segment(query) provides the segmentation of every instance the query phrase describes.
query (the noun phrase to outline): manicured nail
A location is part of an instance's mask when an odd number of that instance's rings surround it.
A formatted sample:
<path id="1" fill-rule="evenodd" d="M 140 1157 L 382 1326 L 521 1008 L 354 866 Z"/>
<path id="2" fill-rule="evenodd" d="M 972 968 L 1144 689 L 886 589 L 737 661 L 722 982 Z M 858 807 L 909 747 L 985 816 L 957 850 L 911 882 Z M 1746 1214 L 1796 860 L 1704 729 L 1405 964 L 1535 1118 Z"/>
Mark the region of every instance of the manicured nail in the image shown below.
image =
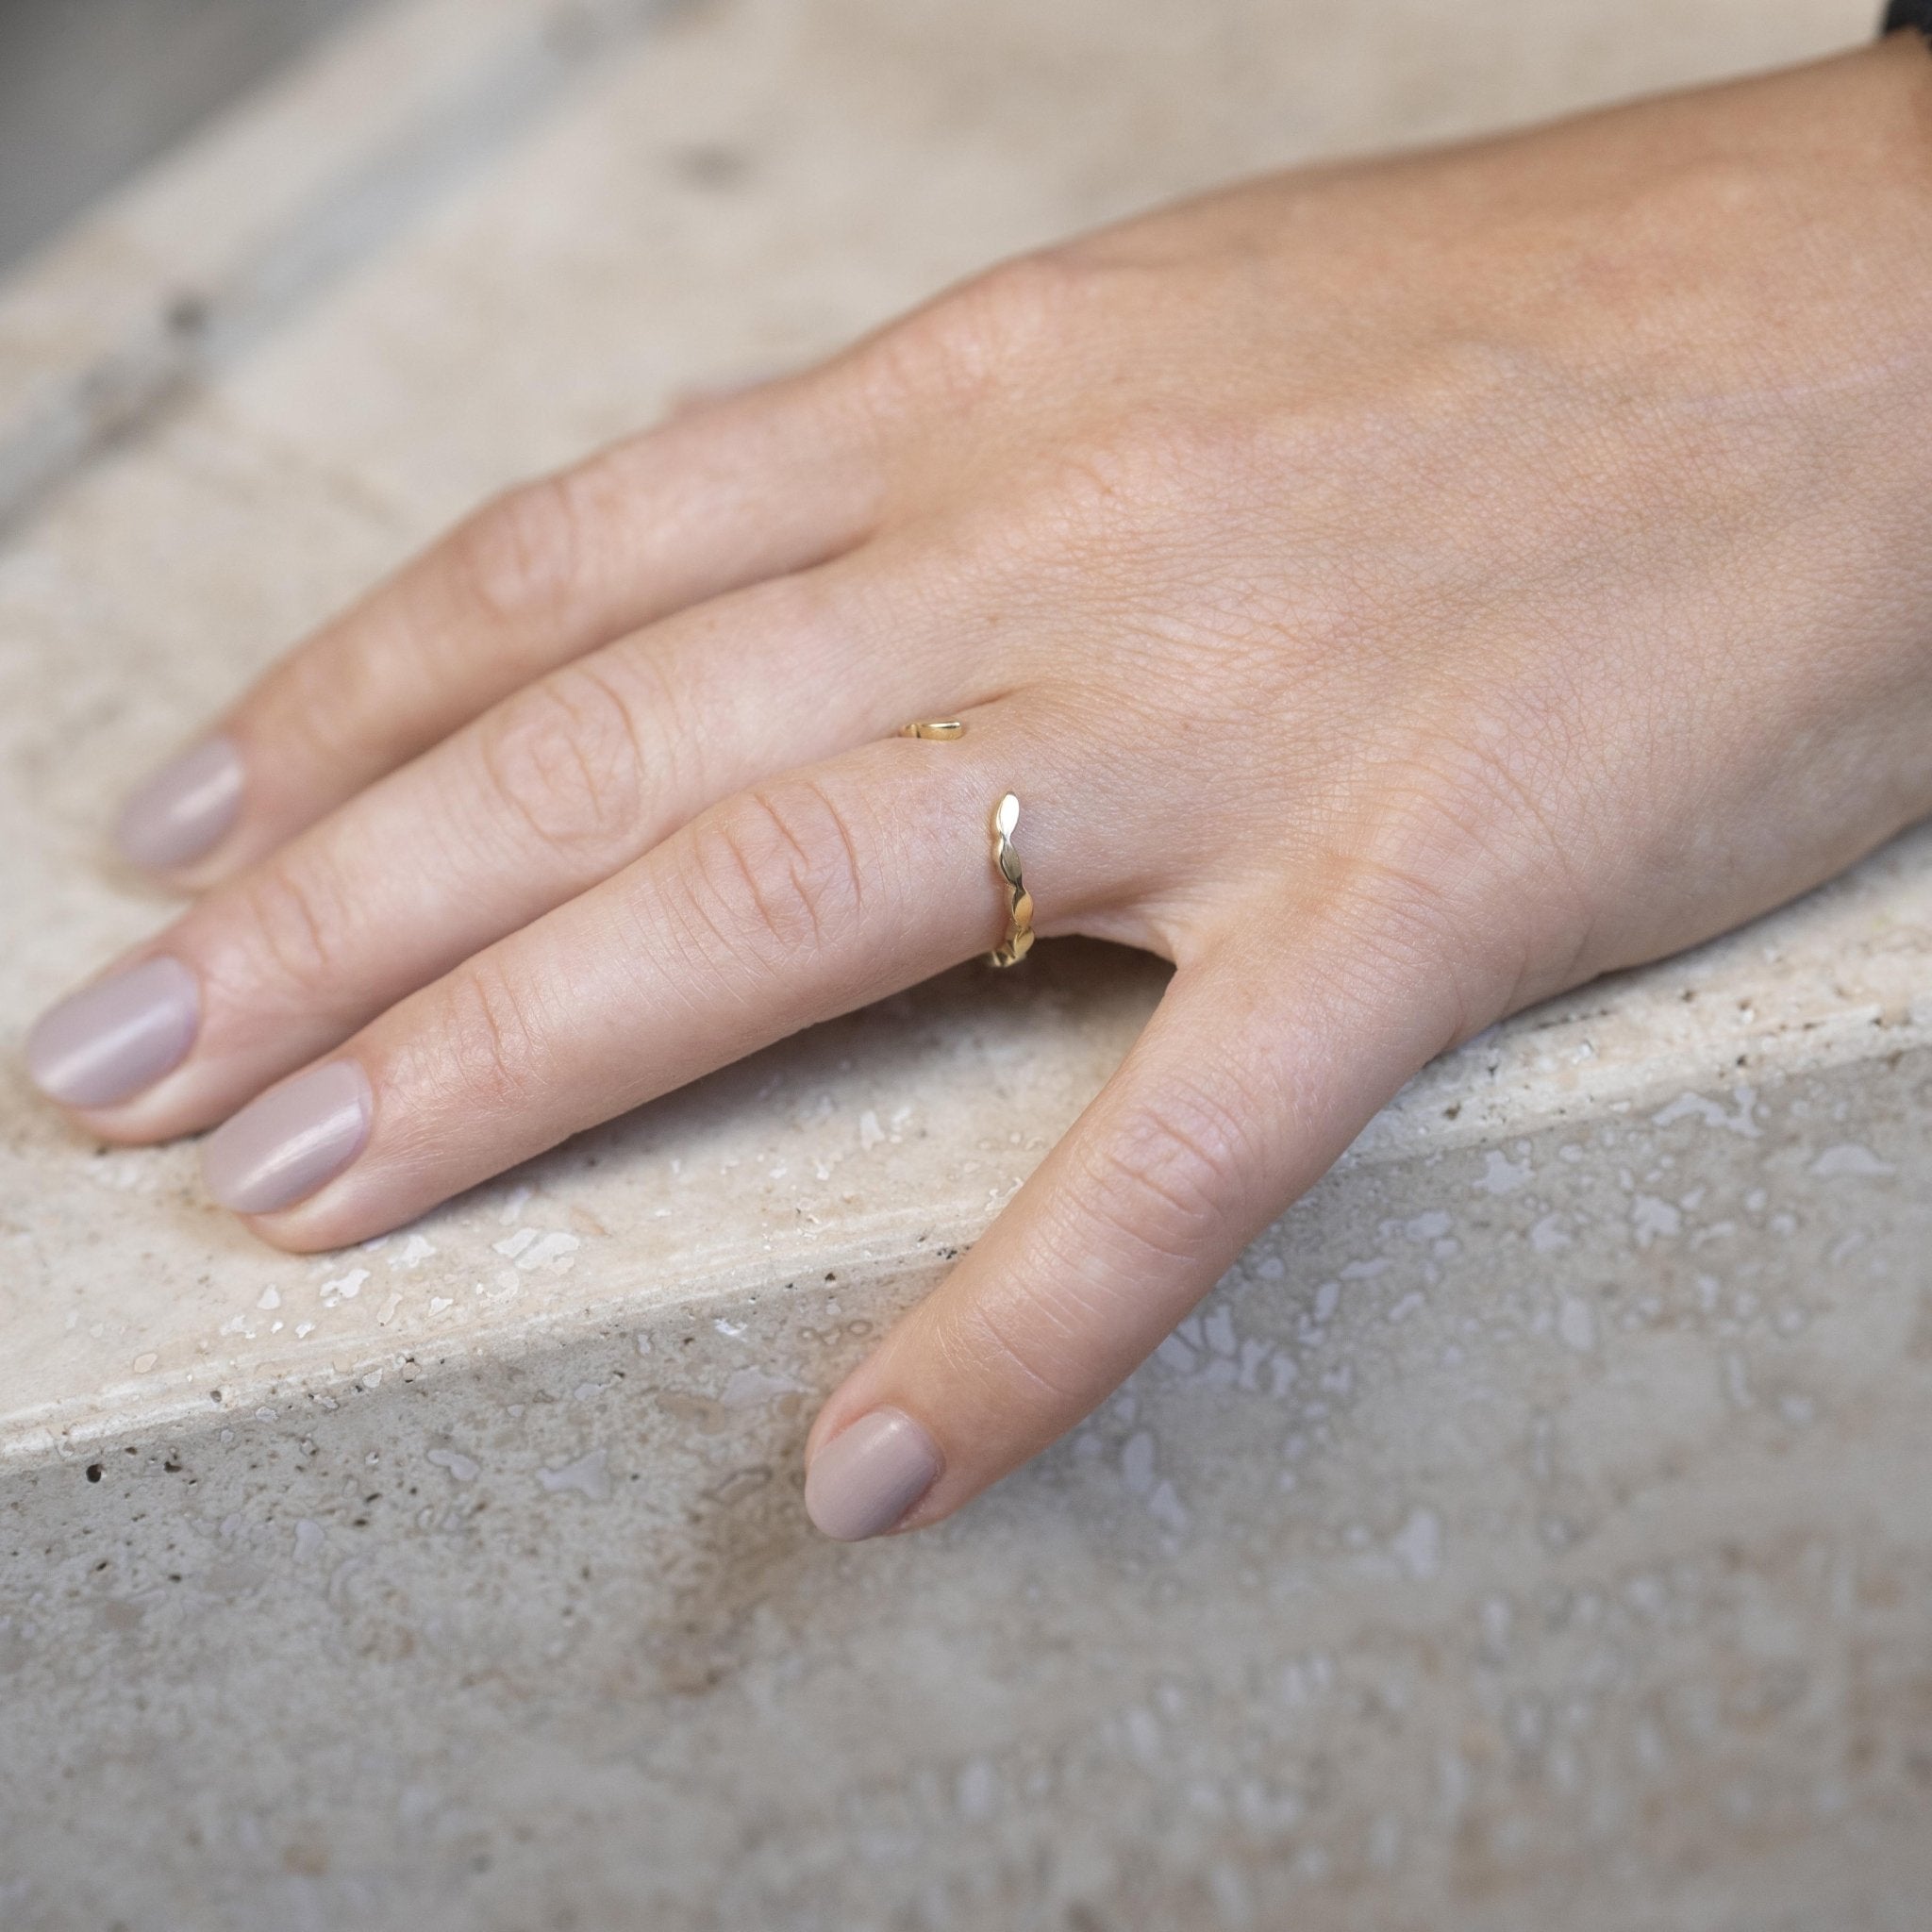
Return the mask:
<path id="1" fill-rule="evenodd" d="M 192 972 L 174 958 L 157 956 L 76 992 L 48 1010 L 32 1028 L 25 1047 L 27 1069 L 37 1087 L 56 1101 L 76 1108 L 105 1108 L 132 1097 L 179 1063 L 193 1044 L 199 1023 L 199 990 Z"/>
<path id="2" fill-rule="evenodd" d="M 310 1194 L 341 1171 L 360 1153 L 367 1138 L 374 1108 L 367 1077 L 358 1063 L 342 1059 L 310 1070 L 266 1092 L 225 1123 L 205 1143 L 202 1158 L 204 1183 L 216 1203 L 238 1213 L 261 1214 L 283 1208 Z"/>
<path id="3" fill-rule="evenodd" d="M 819 1451 L 808 1469 L 805 1491 L 806 1508 L 815 1525 L 827 1536 L 845 1542 L 872 1538 L 891 1529 L 932 1487 L 941 1472 L 942 1458 L 929 1433 L 911 1417 L 895 1408 L 880 1408 L 849 1425 Z"/>
<path id="4" fill-rule="evenodd" d="M 189 864 L 214 847 L 232 826 L 241 805 L 243 771 L 238 749 L 226 737 L 216 737 L 184 753 L 148 778 L 127 798 L 119 819 L 116 839 L 121 852 L 133 865 L 162 872 Z"/>

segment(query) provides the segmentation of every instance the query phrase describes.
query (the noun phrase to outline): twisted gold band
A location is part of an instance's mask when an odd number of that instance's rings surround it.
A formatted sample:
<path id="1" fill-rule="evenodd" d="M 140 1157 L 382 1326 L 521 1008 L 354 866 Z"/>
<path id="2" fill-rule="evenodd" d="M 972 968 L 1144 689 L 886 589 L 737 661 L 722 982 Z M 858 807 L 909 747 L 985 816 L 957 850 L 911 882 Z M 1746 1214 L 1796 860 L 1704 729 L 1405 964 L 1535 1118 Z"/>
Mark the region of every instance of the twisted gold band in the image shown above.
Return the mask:
<path id="1" fill-rule="evenodd" d="M 992 863 L 1009 896 L 1008 937 L 987 958 L 990 964 L 998 968 L 1011 967 L 1026 957 L 1034 941 L 1032 897 L 1024 885 L 1020 859 L 1010 841 L 1019 818 L 1020 807 L 1016 794 L 1008 793 L 1000 799 L 992 816 L 991 849 Z"/>

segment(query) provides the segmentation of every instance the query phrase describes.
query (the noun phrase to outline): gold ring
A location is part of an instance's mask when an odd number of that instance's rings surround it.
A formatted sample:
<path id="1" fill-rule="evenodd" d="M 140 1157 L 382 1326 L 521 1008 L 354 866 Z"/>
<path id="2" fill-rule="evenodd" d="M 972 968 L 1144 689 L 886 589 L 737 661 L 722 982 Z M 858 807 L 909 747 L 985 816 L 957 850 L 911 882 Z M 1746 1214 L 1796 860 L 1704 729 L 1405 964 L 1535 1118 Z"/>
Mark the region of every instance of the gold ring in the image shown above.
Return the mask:
<path id="1" fill-rule="evenodd" d="M 963 736 L 966 727 L 963 722 L 956 720 L 915 721 L 900 726 L 897 734 L 901 737 L 930 741 L 948 741 L 957 740 Z"/>
<path id="2" fill-rule="evenodd" d="M 989 964 L 998 968 L 1011 967 L 1026 957 L 1034 941 L 1032 897 L 1024 885 L 1020 859 L 1010 841 L 1019 818 L 1020 805 L 1016 795 L 1008 793 L 1002 797 L 993 812 L 991 829 L 991 855 L 994 868 L 1008 894 L 1008 930 L 1004 941 L 987 957 Z"/>

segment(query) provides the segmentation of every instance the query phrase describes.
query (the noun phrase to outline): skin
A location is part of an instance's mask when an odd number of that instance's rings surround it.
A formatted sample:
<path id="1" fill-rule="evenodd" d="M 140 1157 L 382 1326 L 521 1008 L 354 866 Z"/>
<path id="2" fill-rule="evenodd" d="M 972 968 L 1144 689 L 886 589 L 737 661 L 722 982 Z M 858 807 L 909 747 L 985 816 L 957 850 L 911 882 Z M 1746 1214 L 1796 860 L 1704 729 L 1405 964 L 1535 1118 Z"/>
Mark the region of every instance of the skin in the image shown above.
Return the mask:
<path id="1" fill-rule="evenodd" d="M 267 1241 L 304 1251 L 366 1239 L 575 1132 L 786 1034 L 985 951 L 1005 929 L 985 824 L 1008 788 L 1041 935 L 1090 934 L 1153 950 L 1178 969 L 1144 1037 L 982 1241 L 825 1403 L 807 1455 L 882 1405 L 921 1422 L 944 1470 L 901 1527 L 938 1521 L 1054 1440 L 1108 1393 L 1427 1058 L 1531 1001 L 1710 936 L 1803 891 L 1932 808 L 1932 59 L 1903 36 L 1838 60 L 1446 152 L 1257 180 L 993 270 L 814 371 L 689 409 L 657 430 L 495 502 L 281 662 L 221 721 L 245 760 L 244 806 L 233 834 L 179 881 L 195 902 L 150 944 L 200 976 L 205 1024 L 189 1058 L 131 1102 L 77 1117 L 104 1140 L 144 1142 L 205 1129 L 304 1064 L 352 1056 L 375 1094 L 367 1150 L 308 1200 L 250 1223 Z M 963 717 L 956 744 L 896 739 L 903 721 Z"/>

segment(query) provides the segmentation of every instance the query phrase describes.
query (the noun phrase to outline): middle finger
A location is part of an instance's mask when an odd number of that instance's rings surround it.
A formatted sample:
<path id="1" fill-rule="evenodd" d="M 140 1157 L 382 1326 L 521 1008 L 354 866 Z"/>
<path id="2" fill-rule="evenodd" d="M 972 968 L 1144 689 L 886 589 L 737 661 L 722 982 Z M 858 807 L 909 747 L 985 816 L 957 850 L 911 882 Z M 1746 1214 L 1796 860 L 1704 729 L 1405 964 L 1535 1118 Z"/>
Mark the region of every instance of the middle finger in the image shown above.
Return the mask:
<path id="1" fill-rule="evenodd" d="M 537 681 L 407 767 L 375 784 L 235 881 L 215 890 L 110 973 L 46 1015 L 29 1042 L 29 1062 L 42 1087 L 109 1141 L 153 1141 L 206 1127 L 419 987 L 625 866 L 718 799 L 783 770 L 823 758 L 924 713 L 941 691 L 955 704 L 989 696 L 938 642 L 931 598 L 913 595 L 912 575 L 855 558 L 757 586 L 652 626 Z"/>

